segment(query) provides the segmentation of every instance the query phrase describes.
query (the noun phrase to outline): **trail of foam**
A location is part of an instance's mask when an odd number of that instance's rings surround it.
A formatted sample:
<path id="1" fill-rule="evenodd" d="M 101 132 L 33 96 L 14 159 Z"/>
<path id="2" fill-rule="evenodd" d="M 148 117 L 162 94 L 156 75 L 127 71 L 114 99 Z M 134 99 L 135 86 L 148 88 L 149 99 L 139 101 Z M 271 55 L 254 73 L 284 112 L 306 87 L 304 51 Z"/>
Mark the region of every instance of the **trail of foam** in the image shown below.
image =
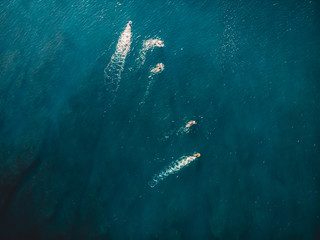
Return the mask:
<path id="1" fill-rule="evenodd" d="M 158 174 L 154 175 L 153 179 L 152 180 L 148 182 L 148 184 L 151 188 L 155 187 L 158 183 L 168 177 L 168 176 L 176 173 L 186 166 L 188 165 L 199 157 L 200 157 L 200 153 L 196 153 L 191 156 L 184 156 L 170 164 L 168 167 L 163 170 Z"/>
<path id="2" fill-rule="evenodd" d="M 162 63 L 158 63 L 155 67 L 150 70 L 150 74 L 148 78 L 149 79 L 145 94 L 144 95 L 143 99 L 140 103 L 140 104 L 144 104 L 146 99 L 150 93 L 150 90 L 154 82 L 153 79 L 154 76 L 161 73 L 164 69 L 164 64 Z"/>
<path id="3" fill-rule="evenodd" d="M 125 60 L 127 55 L 130 50 L 132 33 L 131 30 L 131 26 L 132 22 L 130 20 L 127 24 L 125 29 L 120 36 L 117 44 L 115 53 L 112 56 L 110 61 L 104 70 L 105 83 L 106 87 L 107 90 L 114 93 L 118 90 L 121 78 L 121 74 L 124 68 Z"/>
<path id="4" fill-rule="evenodd" d="M 164 137 L 163 136 L 162 141 L 166 141 L 167 140 L 173 135 L 178 135 L 176 136 L 187 134 L 189 133 L 192 126 L 197 124 L 197 122 L 193 120 L 190 121 L 185 124 L 186 125 L 181 127 L 177 130 L 171 130 L 171 131 L 166 133 Z"/>
<path id="5" fill-rule="evenodd" d="M 196 121 L 192 120 L 187 123 L 186 124 L 186 125 L 182 127 L 178 130 L 177 135 L 185 133 L 189 133 L 190 131 L 191 126 L 195 125 L 196 123 L 197 125 Z"/>
<path id="6" fill-rule="evenodd" d="M 149 50 L 152 51 L 156 47 L 164 47 L 164 44 L 162 40 L 160 39 L 148 39 L 150 40 L 145 40 L 143 43 L 142 49 L 139 52 L 139 57 L 137 59 L 138 66 L 140 67 L 144 64 L 146 59 L 146 55 Z"/>

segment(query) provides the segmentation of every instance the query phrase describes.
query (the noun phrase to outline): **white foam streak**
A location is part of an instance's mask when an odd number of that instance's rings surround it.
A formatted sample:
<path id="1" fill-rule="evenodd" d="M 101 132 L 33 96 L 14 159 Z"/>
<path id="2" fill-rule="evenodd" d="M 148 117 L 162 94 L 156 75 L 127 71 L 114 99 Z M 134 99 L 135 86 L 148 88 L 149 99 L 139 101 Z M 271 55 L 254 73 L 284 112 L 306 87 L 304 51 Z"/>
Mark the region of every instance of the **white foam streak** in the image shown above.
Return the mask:
<path id="1" fill-rule="evenodd" d="M 144 64 L 146 59 L 146 55 L 149 50 L 152 51 L 156 47 L 164 47 L 164 44 L 162 40 L 160 39 L 148 39 L 150 40 L 145 40 L 143 43 L 142 49 L 139 52 L 139 56 L 137 60 L 138 64 L 139 68 L 140 67 Z"/>
<path id="2" fill-rule="evenodd" d="M 164 64 L 162 63 L 158 63 L 155 67 L 150 70 L 150 74 L 148 78 L 148 83 L 143 99 L 140 103 L 140 104 L 144 104 L 146 99 L 150 93 L 150 90 L 154 82 L 153 77 L 158 74 L 162 72 L 164 69 Z"/>
<path id="3" fill-rule="evenodd" d="M 112 56 L 110 61 L 104 70 L 105 82 L 108 91 L 115 92 L 118 90 L 120 81 L 121 79 L 121 74 L 124 68 L 125 61 L 126 57 L 130 50 L 132 33 L 131 30 L 131 21 L 129 21 L 125 29 L 120 36 L 117 44 L 115 53 Z"/>
<path id="4" fill-rule="evenodd" d="M 153 179 L 152 180 L 148 182 L 148 185 L 153 188 L 154 187 L 161 181 L 163 180 L 170 175 L 174 174 L 181 170 L 183 168 L 188 165 L 199 157 L 201 155 L 196 153 L 197 154 L 195 154 L 191 156 L 184 156 L 170 164 L 168 167 L 163 170 L 158 174 L 154 175 Z"/>

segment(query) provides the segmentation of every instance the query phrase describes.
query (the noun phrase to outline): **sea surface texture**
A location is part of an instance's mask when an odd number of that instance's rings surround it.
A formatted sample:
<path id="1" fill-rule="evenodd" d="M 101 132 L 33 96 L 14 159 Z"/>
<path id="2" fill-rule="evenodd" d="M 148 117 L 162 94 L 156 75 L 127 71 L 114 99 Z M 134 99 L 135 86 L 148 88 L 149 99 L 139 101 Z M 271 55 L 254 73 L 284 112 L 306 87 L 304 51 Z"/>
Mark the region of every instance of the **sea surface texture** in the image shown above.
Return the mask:
<path id="1" fill-rule="evenodd" d="M 57 0 L 14 0 L 0 2 L 0 240 L 21 239 L 164 239 L 269 240 L 273 239 L 320 240 L 320 3 L 314 0 L 126 0 L 81 0 L 77 1 Z M 163 46 L 152 45 L 155 39 L 163 41 Z M 197 123 L 186 130 L 185 125 L 192 120 Z"/>

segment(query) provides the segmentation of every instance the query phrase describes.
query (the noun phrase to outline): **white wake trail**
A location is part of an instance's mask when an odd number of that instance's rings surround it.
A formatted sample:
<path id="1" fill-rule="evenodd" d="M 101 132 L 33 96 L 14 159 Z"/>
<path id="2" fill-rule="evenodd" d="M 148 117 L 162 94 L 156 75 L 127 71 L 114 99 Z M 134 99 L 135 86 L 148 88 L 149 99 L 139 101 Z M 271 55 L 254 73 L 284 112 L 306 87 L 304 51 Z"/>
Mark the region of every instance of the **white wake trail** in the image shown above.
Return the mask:
<path id="1" fill-rule="evenodd" d="M 148 79 L 148 83 L 143 99 L 141 103 L 140 101 L 140 105 L 145 103 L 145 101 L 148 96 L 150 92 L 150 90 L 154 82 L 153 77 L 156 75 L 161 73 L 164 69 L 164 64 L 162 63 L 158 63 L 157 65 L 150 70 L 150 73 L 148 78 L 149 80 Z"/>
<path id="2" fill-rule="evenodd" d="M 190 120 L 192 121 L 188 121 L 185 125 L 181 127 L 177 130 L 172 130 L 166 133 L 164 137 L 163 136 L 162 141 L 165 141 L 169 139 L 172 135 L 176 135 L 179 136 L 184 134 L 188 134 L 189 133 L 192 126 L 197 124 L 198 123 L 194 120 Z"/>
<path id="3" fill-rule="evenodd" d="M 138 66 L 140 67 L 144 64 L 146 59 L 146 55 L 149 50 L 152 51 L 156 47 L 164 47 L 164 44 L 162 40 L 160 39 L 151 39 L 143 41 L 143 45 L 141 50 L 139 52 L 139 57 L 137 59 Z"/>
<path id="4" fill-rule="evenodd" d="M 130 20 L 127 24 L 125 29 L 120 36 L 117 44 L 115 53 L 112 56 L 110 61 L 104 70 L 105 83 L 106 87 L 107 90 L 114 93 L 118 90 L 121 78 L 121 74 L 124 68 L 125 61 L 126 57 L 130 50 L 132 33 L 131 31 L 131 27 L 132 23 Z"/>
<path id="5" fill-rule="evenodd" d="M 168 167 L 163 170 L 158 174 L 154 175 L 154 176 L 152 180 L 148 182 L 148 185 L 152 188 L 156 186 L 159 182 L 163 180 L 170 175 L 174 174 L 181 170 L 183 168 L 188 165 L 199 157 L 200 157 L 200 154 L 199 153 L 195 153 L 191 156 L 184 156 L 170 164 Z"/>

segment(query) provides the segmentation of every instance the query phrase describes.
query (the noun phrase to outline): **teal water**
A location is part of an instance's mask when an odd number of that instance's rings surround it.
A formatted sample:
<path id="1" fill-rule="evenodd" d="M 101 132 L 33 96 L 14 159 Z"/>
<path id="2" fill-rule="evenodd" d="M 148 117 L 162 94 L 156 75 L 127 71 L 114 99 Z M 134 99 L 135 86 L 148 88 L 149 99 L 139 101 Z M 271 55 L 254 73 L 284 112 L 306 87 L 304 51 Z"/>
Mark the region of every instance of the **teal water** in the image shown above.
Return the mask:
<path id="1" fill-rule="evenodd" d="M 259 0 L 219 1 L 112 1 L 90 0 L 74 2 L 59 0 L 41 1 L 16 0 L 0 2 L 0 235 L 1 239 L 320 239 L 320 147 L 320 85 L 319 81 L 320 63 L 319 4 L 314 1 L 265 1 Z M 133 23 L 131 49 L 127 56 L 117 92 L 111 94 L 105 87 L 104 70 L 115 51 L 118 39 L 130 19 Z M 200 152 L 202 156 L 177 174 L 169 176 L 152 189 L 148 184 L 152 177 L 180 157 Z M 145 64 L 139 68 L 136 63 L 143 40 L 156 37 L 162 39 L 166 47 L 147 52 Z M 145 97 L 150 68 L 161 62 L 165 64 L 165 70 L 152 79 L 149 94 Z M 186 134 L 176 134 L 188 120 L 196 120 L 197 124 Z"/>

